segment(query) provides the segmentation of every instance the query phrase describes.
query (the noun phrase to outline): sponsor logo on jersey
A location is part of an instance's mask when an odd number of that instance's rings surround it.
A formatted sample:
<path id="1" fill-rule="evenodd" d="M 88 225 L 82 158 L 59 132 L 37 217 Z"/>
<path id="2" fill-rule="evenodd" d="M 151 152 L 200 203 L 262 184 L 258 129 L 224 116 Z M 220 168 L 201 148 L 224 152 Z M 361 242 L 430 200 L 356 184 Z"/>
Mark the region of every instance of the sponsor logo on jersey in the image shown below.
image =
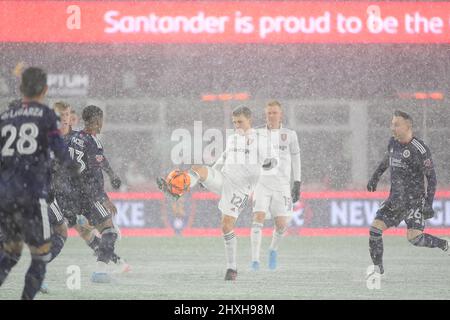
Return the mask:
<path id="1" fill-rule="evenodd" d="M 104 158 L 103 155 L 96 155 L 96 161 L 98 162 L 102 162 Z"/>
<path id="2" fill-rule="evenodd" d="M 427 167 L 431 167 L 432 166 L 432 162 L 431 159 L 426 159 L 424 162 L 424 166 Z"/>
<path id="3" fill-rule="evenodd" d="M 84 147 L 84 140 L 79 139 L 79 138 L 74 137 L 71 139 L 71 143 L 72 142 L 76 144 L 81 147 Z"/>
<path id="4" fill-rule="evenodd" d="M 282 133 L 281 136 L 282 141 L 286 141 L 287 139 L 287 134 L 286 133 Z"/>
<path id="5" fill-rule="evenodd" d="M 405 150 L 404 150 L 402 155 L 403 155 L 404 158 L 406 158 L 410 157 L 410 153 L 411 154 L 409 150 L 407 149 Z"/>

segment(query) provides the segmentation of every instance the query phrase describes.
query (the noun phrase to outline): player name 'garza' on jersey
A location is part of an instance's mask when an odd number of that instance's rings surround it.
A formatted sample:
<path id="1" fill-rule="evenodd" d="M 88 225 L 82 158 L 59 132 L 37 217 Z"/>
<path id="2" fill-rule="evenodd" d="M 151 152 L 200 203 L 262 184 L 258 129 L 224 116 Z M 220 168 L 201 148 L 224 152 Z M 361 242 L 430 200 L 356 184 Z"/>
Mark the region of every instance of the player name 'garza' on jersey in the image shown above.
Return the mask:
<path id="1" fill-rule="evenodd" d="M 81 193 L 80 196 L 102 202 L 103 201 L 108 198 L 104 190 L 104 180 L 102 170 L 103 162 L 106 160 L 103 153 L 103 147 L 99 139 L 94 135 L 89 134 L 84 131 L 74 132 L 71 137 L 68 145 L 71 158 L 76 162 L 79 168 L 80 177 L 73 180 L 73 187 Z"/>
<path id="2" fill-rule="evenodd" d="M 0 129 L 1 135 L 0 139 L 1 151 L 0 161 L 1 173 L 1 181 L 8 184 L 10 194 L 25 194 L 41 198 L 47 198 L 50 186 L 51 160 L 49 149 L 53 151 L 57 159 L 67 165 L 70 161 L 65 145 L 57 127 L 57 117 L 54 111 L 47 106 L 36 102 L 22 102 L 17 100 L 10 104 L 7 110 L 1 114 Z"/>

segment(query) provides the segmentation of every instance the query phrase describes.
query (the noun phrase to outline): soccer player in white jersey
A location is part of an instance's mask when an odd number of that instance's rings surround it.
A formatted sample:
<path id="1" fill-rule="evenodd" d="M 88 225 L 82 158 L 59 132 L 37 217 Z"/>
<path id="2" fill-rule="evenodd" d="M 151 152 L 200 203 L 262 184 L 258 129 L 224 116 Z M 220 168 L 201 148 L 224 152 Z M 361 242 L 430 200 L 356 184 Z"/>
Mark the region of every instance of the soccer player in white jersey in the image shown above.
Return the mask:
<path id="1" fill-rule="evenodd" d="M 221 226 L 224 238 L 227 268 L 225 280 L 236 280 L 237 272 L 236 254 L 237 250 L 237 241 L 234 231 L 234 226 L 238 216 L 246 204 L 255 187 L 260 176 L 266 174 L 271 174 L 278 164 L 278 156 L 272 146 L 267 139 L 267 135 L 263 132 L 258 132 L 252 128 L 251 119 L 251 112 L 249 108 L 242 106 L 233 110 L 232 119 L 236 132 L 227 138 L 226 149 L 216 163 L 211 167 L 207 166 L 195 165 L 188 171 L 190 178 L 190 189 L 199 182 L 211 191 L 221 196 L 218 207 L 222 214 Z M 161 190 L 170 195 L 175 196 L 171 192 L 164 178 L 158 178 L 157 182 Z"/>
<path id="2" fill-rule="evenodd" d="M 300 196 L 301 176 L 301 166 L 300 149 L 296 132 L 282 126 L 282 109 L 281 104 L 277 101 L 271 101 L 265 106 L 266 124 L 265 128 L 257 129 L 267 133 L 279 155 L 280 164 L 277 168 L 276 174 L 261 176 L 259 180 L 253 196 L 253 221 L 251 231 L 252 265 L 252 269 L 256 271 L 260 269 L 260 252 L 262 236 L 262 229 L 266 215 L 270 213 L 271 216 L 274 220 L 274 227 L 271 244 L 269 250 L 269 260 L 268 267 L 272 270 L 276 269 L 277 263 L 277 253 L 279 245 L 286 231 L 293 212 L 293 204 L 298 201 Z M 291 190 L 291 170 L 293 173 L 293 186 Z"/>

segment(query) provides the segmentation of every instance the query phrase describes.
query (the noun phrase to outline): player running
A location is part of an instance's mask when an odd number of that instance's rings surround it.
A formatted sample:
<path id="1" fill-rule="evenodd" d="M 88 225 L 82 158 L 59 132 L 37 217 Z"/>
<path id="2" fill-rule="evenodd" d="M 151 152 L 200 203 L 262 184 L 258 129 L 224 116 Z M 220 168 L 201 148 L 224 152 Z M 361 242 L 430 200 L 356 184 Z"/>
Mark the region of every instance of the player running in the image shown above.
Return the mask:
<path id="1" fill-rule="evenodd" d="M 98 243 L 97 257 L 98 265 L 98 270 L 93 273 L 91 280 L 94 282 L 109 282 L 111 279 L 107 266 L 110 261 L 114 261 L 117 257 L 114 252 L 115 243 L 118 237 L 118 230 L 113 223 L 112 216 L 116 214 L 117 210 L 115 206 L 110 200 L 104 189 L 104 180 L 102 170 L 109 166 L 103 152 L 103 147 L 100 141 L 96 136 L 101 131 L 103 124 L 103 112 L 98 106 L 90 105 L 83 110 L 82 116 L 85 126 L 83 130 L 75 132 L 72 134 L 68 143 L 70 156 L 76 161 L 80 174 L 80 179 L 72 179 L 70 186 L 71 191 L 73 195 L 73 200 L 71 210 L 76 213 L 85 216 L 91 225 L 95 227 L 100 233 L 101 237 L 97 239 Z"/>
<path id="2" fill-rule="evenodd" d="M 383 203 L 378 211 L 370 229 L 369 247 L 370 255 L 374 265 L 373 273 L 384 274 L 383 261 L 383 242 L 382 235 L 383 231 L 391 227 L 397 227 L 403 219 L 407 227 L 407 238 L 410 243 L 417 247 L 439 248 L 444 251 L 448 251 L 448 241 L 423 232 L 425 225 L 425 219 L 433 218 L 434 212 L 432 207 L 437 181 L 430 150 L 421 140 L 413 136 L 413 120 L 407 113 L 400 111 L 395 111 L 392 120 L 391 128 L 393 135 L 388 144 L 387 153 L 372 176 L 367 186 L 368 191 L 374 192 L 380 178 L 385 171 L 390 168 L 391 187 L 388 199 Z M 427 182 L 427 187 L 425 187 L 425 178 Z"/>
<path id="3" fill-rule="evenodd" d="M 267 212 L 274 220 L 274 228 L 272 236 L 272 240 L 269 249 L 269 260 L 268 267 L 272 270 L 276 269 L 277 265 L 277 254 L 279 245 L 288 227 L 288 225 L 293 213 L 293 204 L 299 200 L 301 183 L 301 166 L 300 149 L 296 132 L 282 126 L 282 109 L 281 104 L 277 101 L 270 101 L 266 106 L 265 110 L 266 120 L 266 127 L 258 130 L 265 131 L 274 145 L 274 147 L 279 153 L 280 164 L 276 173 L 271 175 L 262 175 L 256 187 L 253 198 L 253 221 L 251 230 L 252 268 L 256 272 L 260 267 L 260 250 L 262 238 L 262 229 Z M 293 186 L 291 189 L 291 169 L 293 172 Z"/>
<path id="4" fill-rule="evenodd" d="M 101 239 L 99 233 L 94 227 L 90 225 L 85 217 L 74 211 L 77 207 L 75 202 L 79 201 L 74 197 L 77 193 L 72 191 L 66 170 L 60 165 L 58 161 L 54 161 L 51 188 L 51 193 L 54 200 L 49 207 L 49 215 L 50 223 L 54 231 L 52 235 L 51 258 L 50 262 L 59 255 L 64 245 L 67 238 L 68 227 L 73 227 L 85 241 L 88 246 L 94 251 L 94 255 L 98 256 L 98 250 Z M 60 131 L 63 135 L 65 143 L 68 144 L 71 138 L 77 131 L 72 130 L 71 114 L 71 107 L 66 103 L 59 101 L 54 104 L 53 108 L 60 119 Z M 119 188 L 121 183 L 120 179 L 114 172 L 106 159 L 102 164 L 102 169 L 107 172 L 112 185 L 115 189 Z M 130 270 L 130 266 L 122 259 L 114 253 L 111 260 L 118 266 L 121 272 L 126 272 Z M 46 283 L 43 283 L 40 289 L 41 293 L 49 293 L 49 289 Z"/>
<path id="5" fill-rule="evenodd" d="M 218 207 L 222 214 L 221 226 L 223 234 L 226 254 L 226 271 L 225 280 L 236 280 L 237 272 L 236 254 L 237 250 L 237 241 L 234 231 L 234 225 L 240 213 L 246 205 L 254 189 L 261 174 L 271 174 L 271 170 L 275 168 L 278 163 L 277 154 L 269 142 L 266 134 L 259 132 L 252 128 L 250 108 L 243 106 L 232 110 L 232 120 L 236 132 L 228 137 L 225 150 L 217 162 L 212 167 L 196 165 L 191 168 L 188 172 L 190 179 L 190 187 L 192 188 L 199 182 L 211 191 L 221 196 Z M 157 179 L 159 188 L 167 194 L 176 197 L 178 196 L 171 192 L 167 183 L 162 177 Z"/>
<path id="6" fill-rule="evenodd" d="M 0 116 L 0 199 L 0 227 L 4 237 L 3 250 L 0 254 L 0 285 L 4 282 L 10 271 L 20 259 L 24 241 L 29 248 L 31 255 L 31 263 L 25 277 L 25 284 L 21 299 L 33 299 L 38 291 L 46 273 L 46 266 L 50 258 L 51 232 L 48 214 L 48 208 L 51 168 L 50 150 L 55 156 L 72 174 L 76 174 L 76 168 L 72 166 L 67 150 L 57 127 L 57 117 L 53 110 L 42 104 L 48 89 L 46 72 L 38 68 L 31 67 L 26 69 L 22 75 L 20 90 L 23 95 L 23 99 L 15 102 L 4 112 Z"/>

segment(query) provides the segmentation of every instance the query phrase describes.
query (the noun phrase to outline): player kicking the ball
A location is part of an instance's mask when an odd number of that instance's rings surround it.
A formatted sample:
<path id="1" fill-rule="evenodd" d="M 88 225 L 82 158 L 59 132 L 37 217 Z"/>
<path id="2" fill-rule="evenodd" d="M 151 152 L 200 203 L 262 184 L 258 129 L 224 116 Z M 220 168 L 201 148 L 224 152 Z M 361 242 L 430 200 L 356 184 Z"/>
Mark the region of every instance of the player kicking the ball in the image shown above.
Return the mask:
<path id="1" fill-rule="evenodd" d="M 225 150 L 218 160 L 212 167 L 196 165 L 186 172 L 180 175 L 188 185 L 188 189 L 193 187 L 199 182 L 211 191 L 221 196 L 218 207 L 222 214 L 221 226 L 223 234 L 225 246 L 227 268 L 225 280 L 236 280 L 237 272 L 236 254 L 237 250 L 237 241 L 234 231 L 234 226 L 238 216 L 245 206 L 257 183 L 259 178 L 263 174 L 270 174 L 278 164 L 278 157 L 267 136 L 264 132 L 258 132 L 252 128 L 250 108 L 243 106 L 232 111 L 232 119 L 236 132 L 228 137 Z M 162 191 L 176 199 L 183 194 L 183 190 L 172 189 L 172 180 L 177 177 L 170 176 L 168 180 L 157 178 L 158 186 Z"/>

